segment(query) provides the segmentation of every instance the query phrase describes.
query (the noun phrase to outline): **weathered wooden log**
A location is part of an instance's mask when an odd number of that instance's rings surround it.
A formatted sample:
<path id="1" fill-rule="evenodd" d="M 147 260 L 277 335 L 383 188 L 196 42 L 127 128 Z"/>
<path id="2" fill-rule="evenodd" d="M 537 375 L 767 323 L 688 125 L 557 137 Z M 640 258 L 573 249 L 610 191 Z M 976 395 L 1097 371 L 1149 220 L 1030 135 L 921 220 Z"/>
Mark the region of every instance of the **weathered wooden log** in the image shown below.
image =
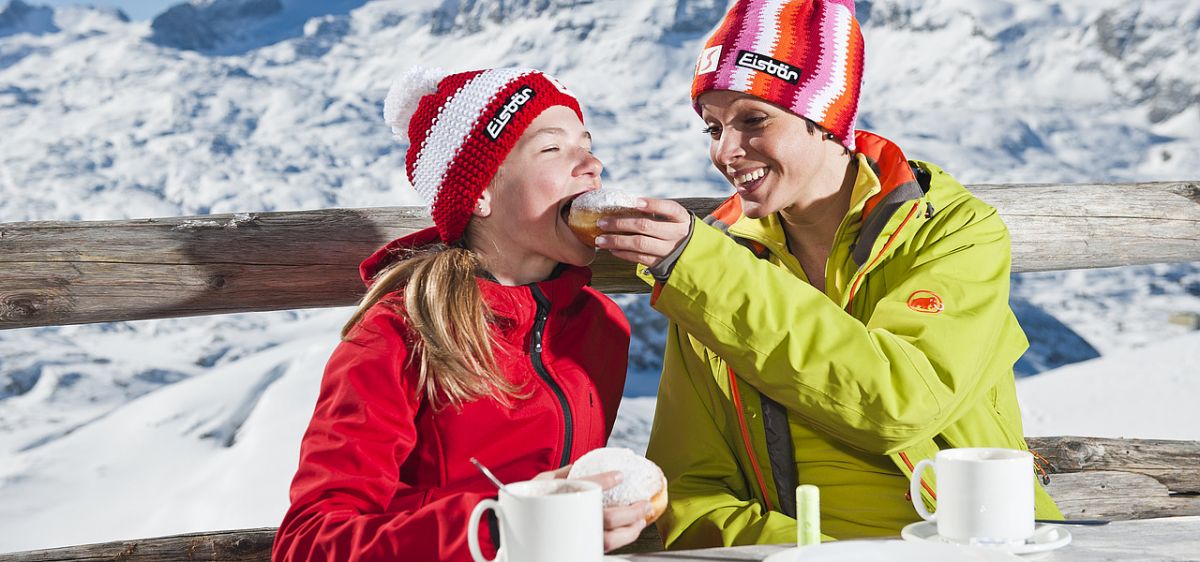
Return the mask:
<path id="1" fill-rule="evenodd" d="M 1152 477 L 1134 472 L 1112 471 L 1089 471 L 1052 475 L 1046 488 L 1068 519 L 1099 519 L 1122 520 L 1191 515 L 1200 515 L 1200 496 L 1193 494 L 1171 494 L 1168 487 Z"/>
<path id="2" fill-rule="evenodd" d="M 0 554 L 0 562 L 53 562 L 72 561 L 79 562 L 98 561 L 145 562 L 222 561 L 233 562 L 269 562 L 272 544 L 276 531 L 275 527 L 254 529 L 228 530 L 186 534 L 155 538 L 131 540 L 4 554 Z"/>
<path id="3" fill-rule="evenodd" d="M 1116 471 L 1146 475 L 1161 483 L 1170 494 L 1200 494 L 1200 442 L 1192 441 L 1105 438 L 1062 436 L 1049 437 L 1028 437 L 1027 441 L 1030 447 L 1041 455 L 1049 464 L 1049 472 L 1057 474 L 1104 471 Z"/>
<path id="4" fill-rule="evenodd" d="M 385 242 L 430 224 L 420 208 L 377 208 L 265 213 L 90 222 L 35 222 L 0 224 L 0 329 L 211 314 L 349 305 L 363 293 L 356 272 L 358 262 Z M 1013 271 L 1037 271 L 1168 262 L 1200 261 L 1200 183 L 1161 183 L 1131 184 L 974 186 L 975 193 L 999 209 L 1013 235 Z M 593 267 L 595 287 L 607 292 L 643 292 L 649 289 L 632 275 L 633 267 L 603 252 Z M 707 214 L 720 200 L 711 198 L 679 199 L 699 215 Z"/>

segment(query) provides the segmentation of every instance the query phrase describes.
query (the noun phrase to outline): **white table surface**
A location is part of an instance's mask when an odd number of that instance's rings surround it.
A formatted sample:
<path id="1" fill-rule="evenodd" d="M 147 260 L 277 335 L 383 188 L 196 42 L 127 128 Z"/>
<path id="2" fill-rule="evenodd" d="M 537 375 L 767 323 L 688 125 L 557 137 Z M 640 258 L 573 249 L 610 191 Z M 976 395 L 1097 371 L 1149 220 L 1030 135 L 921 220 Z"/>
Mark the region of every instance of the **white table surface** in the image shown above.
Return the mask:
<path id="1" fill-rule="evenodd" d="M 1064 525 L 1072 536 L 1071 544 L 1053 551 L 1020 557 L 1032 561 L 1047 562 L 1140 561 L 1200 561 L 1200 515 L 1130 521 L 1117 521 L 1101 526 Z M 755 545 L 745 546 L 632 554 L 623 554 L 619 558 L 631 562 L 680 562 L 747 561 L 756 562 L 794 545 Z"/>

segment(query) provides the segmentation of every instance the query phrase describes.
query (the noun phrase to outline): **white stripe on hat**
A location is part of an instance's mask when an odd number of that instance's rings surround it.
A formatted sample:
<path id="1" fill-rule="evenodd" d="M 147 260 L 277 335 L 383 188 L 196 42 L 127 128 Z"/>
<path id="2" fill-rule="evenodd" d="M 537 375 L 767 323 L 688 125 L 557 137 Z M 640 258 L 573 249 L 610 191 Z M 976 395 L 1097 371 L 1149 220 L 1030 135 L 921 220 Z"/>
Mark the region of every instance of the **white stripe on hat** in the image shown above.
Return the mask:
<path id="1" fill-rule="evenodd" d="M 833 48 L 834 59 L 832 66 L 832 74 L 826 83 L 811 99 L 808 105 L 806 115 L 812 120 L 818 122 L 825 121 L 826 113 L 836 98 L 844 92 L 846 87 L 846 67 L 849 48 Z M 836 46 L 849 46 L 853 16 L 848 8 L 840 4 L 826 3 L 828 14 L 834 19 L 832 44 Z"/>
<path id="2" fill-rule="evenodd" d="M 491 101 L 503 88 L 515 80 L 534 71 L 530 69 L 502 68 L 485 71 L 475 76 L 441 106 L 432 126 L 416 158 L 412 183 L 427 205 L 432 205 L 442 181 L 455 157 L 478 122 L 484 118 L 484 112 Z"/>
<path id="3" fill-rule="evenodd" d="M 779 18 L 785 6 L 789 0 L 768 0 L 760 9 L 758 25 L 758 33 L 748 50 L 763 55 L 774 57 L 774 51 L 779 41 L 780 31 Z M 756 71 L 740 66 L 735 66 L 731 79 L 732 89 L 745 92 L 750 90 Z"/>

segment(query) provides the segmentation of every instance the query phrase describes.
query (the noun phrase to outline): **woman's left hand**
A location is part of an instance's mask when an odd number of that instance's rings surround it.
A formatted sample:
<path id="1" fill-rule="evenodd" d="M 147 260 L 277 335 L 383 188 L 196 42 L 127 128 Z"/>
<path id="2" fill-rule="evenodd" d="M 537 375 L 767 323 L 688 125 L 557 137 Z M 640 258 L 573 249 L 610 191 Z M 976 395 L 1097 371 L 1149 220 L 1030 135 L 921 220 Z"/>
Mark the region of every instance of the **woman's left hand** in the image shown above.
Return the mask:
<path id="1" fill-rule="evenodd" d="M 605 552 L 627 545 L 637 539 L 645 526 L 645 518 L 653 512 L 650 502 L 645 500 L 624 506 L 604 507 L 603 512 L 604 538 L 604 548 Z M 619 471 L 610 471 L 582 478 L 599 484 L 603 491 L 615 486 L 623 480 Z M 566 479 L 572 465 L 568 465 L 556 470 L 544 472 L 536 476 L 534 480 L 549 479 Z"/>
<path id="2" fill-rule="evenodd" d="M 673 200 L 663 199 L 643 198 L 640 210 L 649 216 L 641 217 L 607 218 L 599 220 L 598 225 L 606 233 L 596 238 L 597 247 L 611 252 L 617 258 L 653 267 L 674 250 L 688 235 L 691 225 L 691 214 L 682 206 Z"/>

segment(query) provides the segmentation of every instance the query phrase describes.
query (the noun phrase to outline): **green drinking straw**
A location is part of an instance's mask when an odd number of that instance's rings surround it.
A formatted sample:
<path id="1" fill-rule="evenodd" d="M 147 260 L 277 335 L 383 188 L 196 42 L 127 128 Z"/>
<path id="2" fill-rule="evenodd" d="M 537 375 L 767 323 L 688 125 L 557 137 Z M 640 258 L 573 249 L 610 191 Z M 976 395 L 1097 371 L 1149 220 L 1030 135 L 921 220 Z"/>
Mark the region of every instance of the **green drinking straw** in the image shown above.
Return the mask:
<path id="1" fill-rule="evenodd" d="M 821 544 L 819 488 L 813 485 L 801 485 L 796 488 L 796 493 L 798 546 Z"/>

